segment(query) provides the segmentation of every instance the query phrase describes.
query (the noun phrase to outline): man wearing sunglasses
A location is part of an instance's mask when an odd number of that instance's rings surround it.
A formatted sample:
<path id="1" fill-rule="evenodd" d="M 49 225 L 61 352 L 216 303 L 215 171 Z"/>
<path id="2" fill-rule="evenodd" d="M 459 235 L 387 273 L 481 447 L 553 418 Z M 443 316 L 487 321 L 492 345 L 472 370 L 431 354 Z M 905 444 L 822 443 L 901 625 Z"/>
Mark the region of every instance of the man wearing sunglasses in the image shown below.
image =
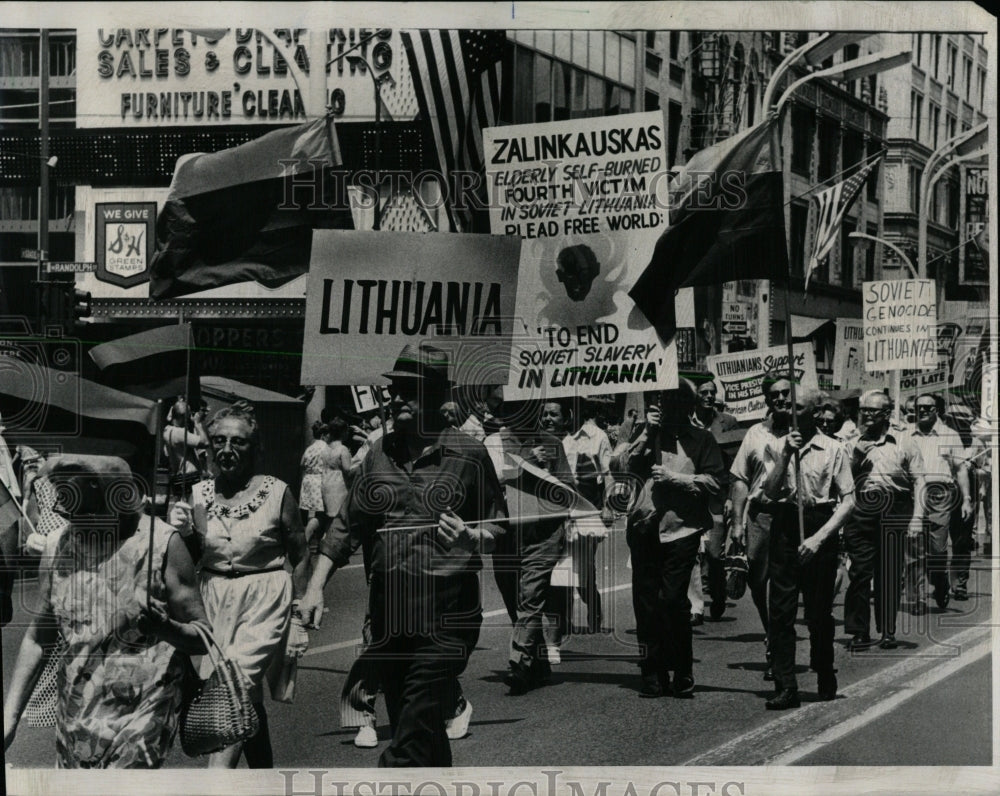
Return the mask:
<path id="1" fill-rule="evenodd" d="M 736 542 L 746 547 L 749 567 L 748 586 L 766 635 L 769 626 L 768 607 L 768 552 L 772 519 L 771 502 L 764 492 L 763 485 L 765 476 L 764 451 L 769 444 L 776 444 L 788 431 L 790 423 L 790 382 L 785 374 L 771 371 L 762 376 L 761 389 L 770 414 L 766 418 L 748 429 L 731 467 L 732 535 Z M 765 639 L 766 667 L 764 681 L 774 681 L 769 644 Z"/>
<path id="2" fill-rule="evenodd" d="M 895 636 L 904 550 L 908 534 L 919 535 L 922 530 L 922 509 L 913 496 L 921 494 L 924 468 L 920 451 L 909 436 L 890 428 L 890 398 L 882 391 L 872 390 L 863 394 L 859 403 L 858 436 L 852 439 L 852 471 L 855 478 L 856 506 L 844 532 L 845 547 L 850 558 L 850 581 L 845 597 L 845 631 L 853 636 L 848 646 L 854 651 L 872 646 L 870 631 L 871 611 L 869 597 L 874 579 L 876 629 L 882 636 L 880 646 L 884 649 L 895 649 L 898 645 Z"/>
<path id="3" fill-rule="evenodd" d="M 764 493 L 773 501 L 769 556 L 769 634 L 777 694 L 765 703 L 768 711 L 799 707 L 800 703 L 795 672 L 796 614 L 801 591 L 810 640 L 810 666 L 817 673 L 819 698 L 825 702 L 836 698 L 837 684 L 834 667 L 834 622 L 832 613 L 838 560 L 837 534 L 854 508 L 854 484 L 847 450 L 839 440 L 817 431 L 817 418 L 823 413 L 823 395 L 814 389 L 806 388 L 797 397 L 796 411 L 798 430 L 791 430 L 779 443 L 766 446 Z M 803 505 L 803 537 L 800 541 L 797 502 Z"/>
<path id="4" fill-rule="evenodd" d="M 966 591 L 972 538 L 970 522 L 974 513 L 966 450 L 960 435 L 942 420 L 946 403 L 940 394 L 920 394 L 915 401 L 916 424 L 909 432 L 923 459 L 926 490 L 924 494 L 925 514 L 924 533 L 910 540 L 906 566 L 906 596 L 917 612 L 925 611 L 928 571 L 935 603 L 943 611 L 949 603 L 948 540 L 951 535 L 953 562 L 961 593 Z"/>

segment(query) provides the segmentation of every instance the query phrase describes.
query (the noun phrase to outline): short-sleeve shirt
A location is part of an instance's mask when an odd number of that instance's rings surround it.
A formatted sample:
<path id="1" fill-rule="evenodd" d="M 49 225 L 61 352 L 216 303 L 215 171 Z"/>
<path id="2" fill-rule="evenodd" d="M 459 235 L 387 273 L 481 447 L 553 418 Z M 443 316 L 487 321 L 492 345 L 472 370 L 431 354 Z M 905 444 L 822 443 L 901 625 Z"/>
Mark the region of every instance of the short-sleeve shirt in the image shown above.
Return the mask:
<path id="1" fill-rule="evenodd" d="M 928 432 L 922 432 L 917 424 L 909 432 L 909 436 L 920 451 L 923 462 L 923 475 L 928 482 L 954 484 L 959 471 L 965 464 L 968 458 L 966 449 L 959 434 L 938 419 Z"/>
<path id="2" fill-rule="evenodd" d="M 923 474 L 924 468 L 920 451 L 908 435 L 887 432 L 863 454 L 857 447 L 862 438 L 856 437 L 850 441 L 852 445 L 852 472 L 855 476 L 856 490 L 860 492 L 875 489 L 887 489 L 898 496 L 913 492 L 915 479 Z"/>
<path id="3" fill-rule="evenodd" d="M 285 544 L 281 510 L 287 485 L 273 476 L 256 476 L 252 482 L 253 490 L 248 490 L 245 499 L 238 504 L 223 503 L 217 499 L 214 480 L 203 481 L 195 486 L 192 495 L 195 512 L 195 532 L 202 536 L 203 553 L 199 563 L 202 567 L 219 572 L 252 572 L 282 568 L 285 560 Z M 203 507 L 208 528 L 200 528 L 198 507 Z"/>
<path id="4" fill-rule="evenodd" d="M 764 451 L 767 444 L 776 443 L 784 437 L 775 433 L 772 418 L 768 417 L 748 429 L 730 469 L 730 473 L 733 479 L 741 481 L 747 485 L 749 499 L 764 500 L 763 483 L 766 476 L 764 457 Z"/>
<path id="5" fill-rule="evenodd" d="M 833 505 L 844 497 L 854 492 L 854 481 L 847 452 L 842 442 L 824 434 L 816 433 L 801 449 L 798 457 L 801 469 L 802 489 L 802 504 L 807 507 L 812 507 Z M 797 485 L 795 457 L 790 457 L 785 475 L 785 481 L 780 495 L 775 498 L 778 502 L 795 503 Z M 769 475 L 780 459 L 783 442 L 776 441 L 767 443 L 764 454 L 765 470 Z"/>

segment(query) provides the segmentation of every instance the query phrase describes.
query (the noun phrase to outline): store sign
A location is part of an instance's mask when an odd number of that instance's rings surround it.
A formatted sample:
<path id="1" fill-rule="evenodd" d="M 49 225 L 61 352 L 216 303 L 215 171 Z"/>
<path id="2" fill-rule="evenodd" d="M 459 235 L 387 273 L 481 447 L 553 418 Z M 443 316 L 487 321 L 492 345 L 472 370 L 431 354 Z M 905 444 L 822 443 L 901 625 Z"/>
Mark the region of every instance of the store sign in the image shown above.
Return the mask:
<path id="1" fill-rule="evenodd" d="M 96 275 L 98 280 L 127 288 L 148 281 L 150 262 L 155 249 L 155 228 L 157 205 L 154 201 L 133 203 L 97 203 L 95 207 L 96 229 Z"/>
<path id="2" fill-rule="evenodd" d="M 308 29 L 256 30 L 248 27 L 214 32 L 162 27 L 118 28 L 110 26 L 77 30 L 78 68 L 76 80 L 80 127 L 150 127 L 169 126 L 291 123 L 307 120 L 307 80 L 312 64 L 334 59 L 359 44 L 350 52 L 367 60 L 379 79 L 384 108 L 394 120 L 411 120 L 418 112 L 410 71 L 397 32 L 383 29 L 328 29 L 321 38 L 324 52 L 311 53 Z M 375 101 L 371 78 L 365 67 L 340 58 L 329 67 L 325 88 L 326 103 L 340 121 L 367 121 L 375 118 Z"/>
<path id="3" fill-rule="evenodd" d="M 963 224 L 961 232 L 962 241 L 958 251 L 959 255 L 960 283 L 967 285 L 988 285 L 989 278 L 988 257 L 988 173 L 987 169 L 966 167 L 963 171 L 963 188 L 961 214 Z"/>

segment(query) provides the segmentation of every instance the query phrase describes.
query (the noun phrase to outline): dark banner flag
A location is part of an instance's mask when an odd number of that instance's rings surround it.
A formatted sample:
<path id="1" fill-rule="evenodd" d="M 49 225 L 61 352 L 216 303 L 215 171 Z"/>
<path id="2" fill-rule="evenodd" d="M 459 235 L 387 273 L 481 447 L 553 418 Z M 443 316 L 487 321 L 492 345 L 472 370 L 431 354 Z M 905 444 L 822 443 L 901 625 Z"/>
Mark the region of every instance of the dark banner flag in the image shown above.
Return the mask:
<path id="1" fill-rule="evenodd" d="M 628 293 L 665 341 L 677 331 L 673 296 L 682 287 L 710 285 L 744 279 L 783 278 L 788 271 L 784 224 L 782 174 L 758 163 L 762 148 L 770 137 L 773 122 L 767 121 L 694 155 L 670 187 L 670 225 L 657 242 L 650 263 Z"/>
<path id="2" fill-rule="evenodd" d="M 114 386 L 151 397 L 173 398 L 184 394 L 191 403 L 196 405 L 200 398 L 198 361 L 195 357 L 192 327 L 190 322 L 159 327 L 98 345 L 89 351 L 90 357 L 102 372 L 104 378 Z"/>
<path id="3" fill-rule="evenodd" d="M 342 160 L 333 121 L 325 118 L 294 127 L 279 129 L 238 147 L 214 153 L 189 155 L 178 160 L 166 202 L 157 221 L 157 248 L 151 263 L 150 297 L 154 299 L 166 299 L 238 282 L 255 281 L 269 287 L 279 286 L 308 271 L 313 227 L 351 228 L 350 213 L 341 197 L 327 197 L 323 191 L 332 187 L 333 180 L 323 180 L 319 170 L 341 165 Z"/>

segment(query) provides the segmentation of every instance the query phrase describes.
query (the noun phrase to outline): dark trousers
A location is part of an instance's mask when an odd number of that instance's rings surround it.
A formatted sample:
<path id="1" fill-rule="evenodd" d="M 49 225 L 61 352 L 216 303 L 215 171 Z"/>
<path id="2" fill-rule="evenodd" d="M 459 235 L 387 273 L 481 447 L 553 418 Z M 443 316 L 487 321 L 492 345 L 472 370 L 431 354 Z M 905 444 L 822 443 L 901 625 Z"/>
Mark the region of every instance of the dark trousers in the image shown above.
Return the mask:
<path id="1" fill-rule="evenodd" d="M 451 767 L 452 757 L 444 723 L 454 716 L 454 686 L 477 642 L 482 619 L 477 574 L 467 572 L 445 578 L 394 577 L 388 586 L 373 577 L 371 603 L 373 643 L 364 653 L 377 662 L 378 672 L 393 733 L 392 742 L 379 758 L 379 767 Z M 406 600 L 415 596 L 422 605 L 408 606 Z"/>
<path id="2" fill-rule="evenodd" d="M 748 576 L 747 585 L 766 634 L 769 625 L 768 612 L 768 582 L 770 538 L 772 519 L 772 504 L 766 504 L 766 508 L 751 500 L 747 516 L 746 529 L 746 538 L 748 565 Z"/>
<path id="3" fill-rule="evenodd" d="M 693 661 L 690 603 L 687 594 L 692 569 L 697 557 L 700 535 L 695 533 L 667 543 L 660 542 L 655 530 L 629 535 L 632 569 L 632 594 L 640 652 L 640 667 L 643 675 L 664 674 L 672 671 L 678 676 L 691 676 Z"/>
<path id="4" fill-rule="evenodd" d="M 538 658 L 543 644 L 543 621 L 553 568 L 559 561 L 563 551 L 563 532 L 560 524 L 553 528 L 528 528 L 525 533 L 519 533 L 520 565 L 518 584 L 516 615 L 511 641 L 510 660 L 512 668 L 530 669 Z"/>
<path id="5" fill-rule="evenodd" d="M 588 536 L 581 536 L 573 543 L 579 547 L 580 555 L 580 584 L 578 588 L 578 593 L 581 599 L 587 607 L 587 627 L 592 632 L 599 632 L 603 623 L 602 601 L 597 581 L 596 572 L 597 546 L 603 541 L 600 537 Z"/>
<path id="6" fill-rule="evenodd" d="M 722 515 L 713 515 L 713 528 L 705 536 L 705 554 L 703 568 L 703 573 L 707 581 L 707 590 L 711 603 L 718 604 L 724 604 L 727 598 L 725 564 L 725 543 L 727 535 L 727 530 Z"/>
<path id="7" fill-rule="evenodd" d="M 782 505 L 774 510 L 770 535 L 769 558 L 769 641 L 776 686 L 780 689 L 798 690 L 795 672 L 796 620 L 799 592 L 803 597 L 805 616 L 809 630 L 811 666 L 818 672 L 832 672 L 834 656 L 834 622 L 832 612 L 838 557 L 836 534 L 825 541 L 806 565 L 801 563 L 798 551 L 800 545 L 797 510 L 795 506 Z M 807 538 L 820 528 L 832 514 L 832 510 L 805 510 L 804 533 Z"/>
<path id="8" fill-rule="evenodd" d="M 869 598 L 873 580 L 876 626 L 877 633 L 895 634 L 908 525 L 913 513 L 912 502 L 905 496 L 884 497 L 884 493 L 867 497 L 859 494 L 856 507 L 846 527 L 844 535 L 845 548 L 850 558 L 850 581 L 845 596 L 845 630 L 849 635 L 870 634 L 871 607 Z"/>
<path id="9" fill-rule="evenodd" d="M 516 624 L 521 560 L 515 535 L 507 533 L 498 539 L 492 556 L 494 578 L 512 625 Z"/>

